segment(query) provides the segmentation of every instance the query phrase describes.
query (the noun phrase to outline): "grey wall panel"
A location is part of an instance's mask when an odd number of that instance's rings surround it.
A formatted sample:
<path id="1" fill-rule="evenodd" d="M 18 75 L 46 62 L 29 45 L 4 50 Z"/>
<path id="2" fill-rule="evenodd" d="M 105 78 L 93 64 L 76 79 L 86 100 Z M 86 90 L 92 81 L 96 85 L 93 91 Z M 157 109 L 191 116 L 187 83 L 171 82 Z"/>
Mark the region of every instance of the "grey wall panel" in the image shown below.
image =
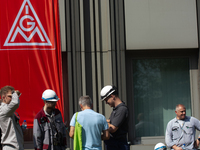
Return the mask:
<path id="1" fill-rule="evenodd" d="M 182 48 L 197 48 L 198 46 L 197 24 L 196 7 L 196 0 L 133 0 L 126 0 L 125 3 L 126 32 L 126 44 L 128 50 L 139 49 L 161 49 Z"/>
<path id="2" fill-rule="evenodd" d="M 60 25 L 61 39 L 61 49 L 62 51 L 66 51 L 66 22 L 65 18 L 66 20 L 65 13 L 65 0 L 59 0 L 59 7 L 60 21 Z"/>
<path id="3" fill-rule="evenodd" d="M 198 107 L 199 109 L 200 107 L 200 103 L 199 99 L 200 91 L 200 81 L 199 83 L 200 79 L 200 62 L 199 57 L 200 59 L 200 54 L 199 52 L 198 62 L 197 66 L 198 70 L 197 69 L 193 71 L 196 72 L 195 77 L 196 81 L 197 79 L 198 84 L 195 89 L 195 93 L 194 94 L 196 95 L 195 98 L 197 102 L 195 104 L 193 110 L 194 108 L 194 113 L 197 118 L 200 119 L 200 115 Z M 199 40 L 200 34 L 200 29 L 199 31 L 200 27 L 200 0 L 195 1 L 197 2 L 197 19 L 198 23 L 197 21 L 198 27 L 198 44 L 200 44 L 200 38 Z M 199 51 L 200 53 L 200 48 Z"/>
<path id="4" fill-rule="evenodd" d="M 68 85 L 69 113 L 69 117 L 71 120 L 72 115 L 79 110 L 78 98 L 82 95 L 89 95 L 93 100 L 94 110 L 103 114 L 108 119 L 113 109 L 100 100 L 100 91 L 105 85 L 112 84 L 118 86 L 120 98 L 126 102 L 125 62 L 125 41 L 124 18 L 124 1 L 122 0 L 117 1 L 111 0 L 110 1 L 104 0 L 65 0 L 65 10 L 60 11 L 66 15 L 61 14 L 60 16 L 66 20 L 62 25 L 62 32 L 67 32 L 62 34 L 62 47 L 67 50 L 66 60 L 62 61 L 67 61 Z M 72 148 L 72 140 L 70 143 L 70 148 Z"/>

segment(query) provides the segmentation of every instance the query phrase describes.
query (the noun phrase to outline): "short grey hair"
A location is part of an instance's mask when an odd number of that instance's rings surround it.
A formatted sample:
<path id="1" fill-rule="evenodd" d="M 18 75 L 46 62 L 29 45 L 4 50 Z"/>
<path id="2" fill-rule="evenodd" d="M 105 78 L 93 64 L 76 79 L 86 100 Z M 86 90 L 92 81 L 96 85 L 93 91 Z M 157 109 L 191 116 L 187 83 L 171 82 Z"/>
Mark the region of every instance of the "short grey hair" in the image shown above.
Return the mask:
<path id="1" fill-rule="evenodd" d="M 184 107 L 182 108 L 186 109 L 184 105 L 182 104 L 177 104 L 175 110 L 178 111 L 179 109 L 179 107 Z"/>
<path id="2" fill-rule="evenodd" d="M 85 96 L 81 96 L 79 99 L 79 106 L 80 104 L 84 106 L 88 106 L 91 107 L 92 106 L 92 102 L 91 98 L 87 95 Z"/>

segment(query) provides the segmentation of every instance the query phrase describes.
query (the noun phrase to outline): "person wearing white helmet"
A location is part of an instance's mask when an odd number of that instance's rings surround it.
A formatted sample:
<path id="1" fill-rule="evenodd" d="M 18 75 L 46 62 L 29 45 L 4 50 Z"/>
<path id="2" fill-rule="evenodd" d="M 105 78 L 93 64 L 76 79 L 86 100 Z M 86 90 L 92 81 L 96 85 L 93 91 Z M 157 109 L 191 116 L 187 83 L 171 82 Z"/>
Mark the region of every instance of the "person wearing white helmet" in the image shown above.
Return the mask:
<path id="1" fill-rule="evenodd" d="M 154 150 L 167 150 L 167 148 L 165 144 L 161 143 L 157 143 L 154 148 Z"/>
<path id="2" fill-rule="evenodd" d="M 42 98 L 44 102 L 44 106 L 37 114 L 34 119 L 33 132 L 34 145 L 35 149 L 40 150 L 64 150 L 66 146 L 66 131 L 65 126 L 63 122 L 61 112 L 57 109 L 55 108 L 56 104 L 59 99 L 55 92 L 56 91 L 50 90 L 52 89 L 48 89 L 44 91 L 42 95 Z"/>
<path id="3" fill-rule="evenodd" d="M 128 109 L 124 102 L 118 97 L 118 92 L 116 87 L 114 86 L 108 85 L 104 87 L 103 87 L 100 93 L 101 97 L 101 100 L 106 102 L 110 107 L 113 107 L 113 110 L 111 114 L 109 119 L 107 120 L 109 127 L 110 139 L 104 141 L 106 149 L 107 150 L 129 150 L 130 148 L 127 142 L 128 124 Z"/>

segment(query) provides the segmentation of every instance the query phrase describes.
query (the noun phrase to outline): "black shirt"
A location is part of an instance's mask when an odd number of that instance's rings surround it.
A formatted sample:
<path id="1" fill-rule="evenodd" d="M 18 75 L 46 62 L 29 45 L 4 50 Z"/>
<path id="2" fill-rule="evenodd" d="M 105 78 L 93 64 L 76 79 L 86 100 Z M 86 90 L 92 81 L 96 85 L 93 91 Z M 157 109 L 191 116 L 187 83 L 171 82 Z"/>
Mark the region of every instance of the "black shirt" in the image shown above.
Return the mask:
<path id="1" fill-rule="evenodd" d="M 110 133 L 112 138 L 117 139 L 126 139 L 126 135 L 128 131 L 128 109 L 126 105 L 123 102 L 121 103 L 117 106 L 114 108 L 113 109 L 113 110 L 110 117 L 110 123 L 116 127 L 118 127 L 118 130 L 116 132 L 112 133 Z"/>

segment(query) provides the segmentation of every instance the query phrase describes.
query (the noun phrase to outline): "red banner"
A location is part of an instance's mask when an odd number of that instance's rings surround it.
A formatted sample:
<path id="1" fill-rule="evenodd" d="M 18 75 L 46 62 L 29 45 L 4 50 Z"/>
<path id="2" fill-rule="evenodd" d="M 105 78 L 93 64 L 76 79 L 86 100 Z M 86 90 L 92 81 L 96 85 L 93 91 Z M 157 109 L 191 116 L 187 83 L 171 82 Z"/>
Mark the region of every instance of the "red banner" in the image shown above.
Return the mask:
<path id="1" fill-rule="evenodd" d="M 0 88 L 6 85 L 10 85 L 21 92 L 22 94 L 20 98 L 20 105 L 17 111 L 20 116 L 20 124 L 24 120 L 26 120 L 29 128 L 33 126 L 33 120 L 38 111 L 45 105 L 42 99 L 41 99 L 43 91 L 47 89 L 51 89 L 55 91 L 60 99 L 56 105 L 63 115 L 63 94 L 62 77 L 61 58 L 60 35 L 58 0 L 1 0 L 0 9 Z"/>

